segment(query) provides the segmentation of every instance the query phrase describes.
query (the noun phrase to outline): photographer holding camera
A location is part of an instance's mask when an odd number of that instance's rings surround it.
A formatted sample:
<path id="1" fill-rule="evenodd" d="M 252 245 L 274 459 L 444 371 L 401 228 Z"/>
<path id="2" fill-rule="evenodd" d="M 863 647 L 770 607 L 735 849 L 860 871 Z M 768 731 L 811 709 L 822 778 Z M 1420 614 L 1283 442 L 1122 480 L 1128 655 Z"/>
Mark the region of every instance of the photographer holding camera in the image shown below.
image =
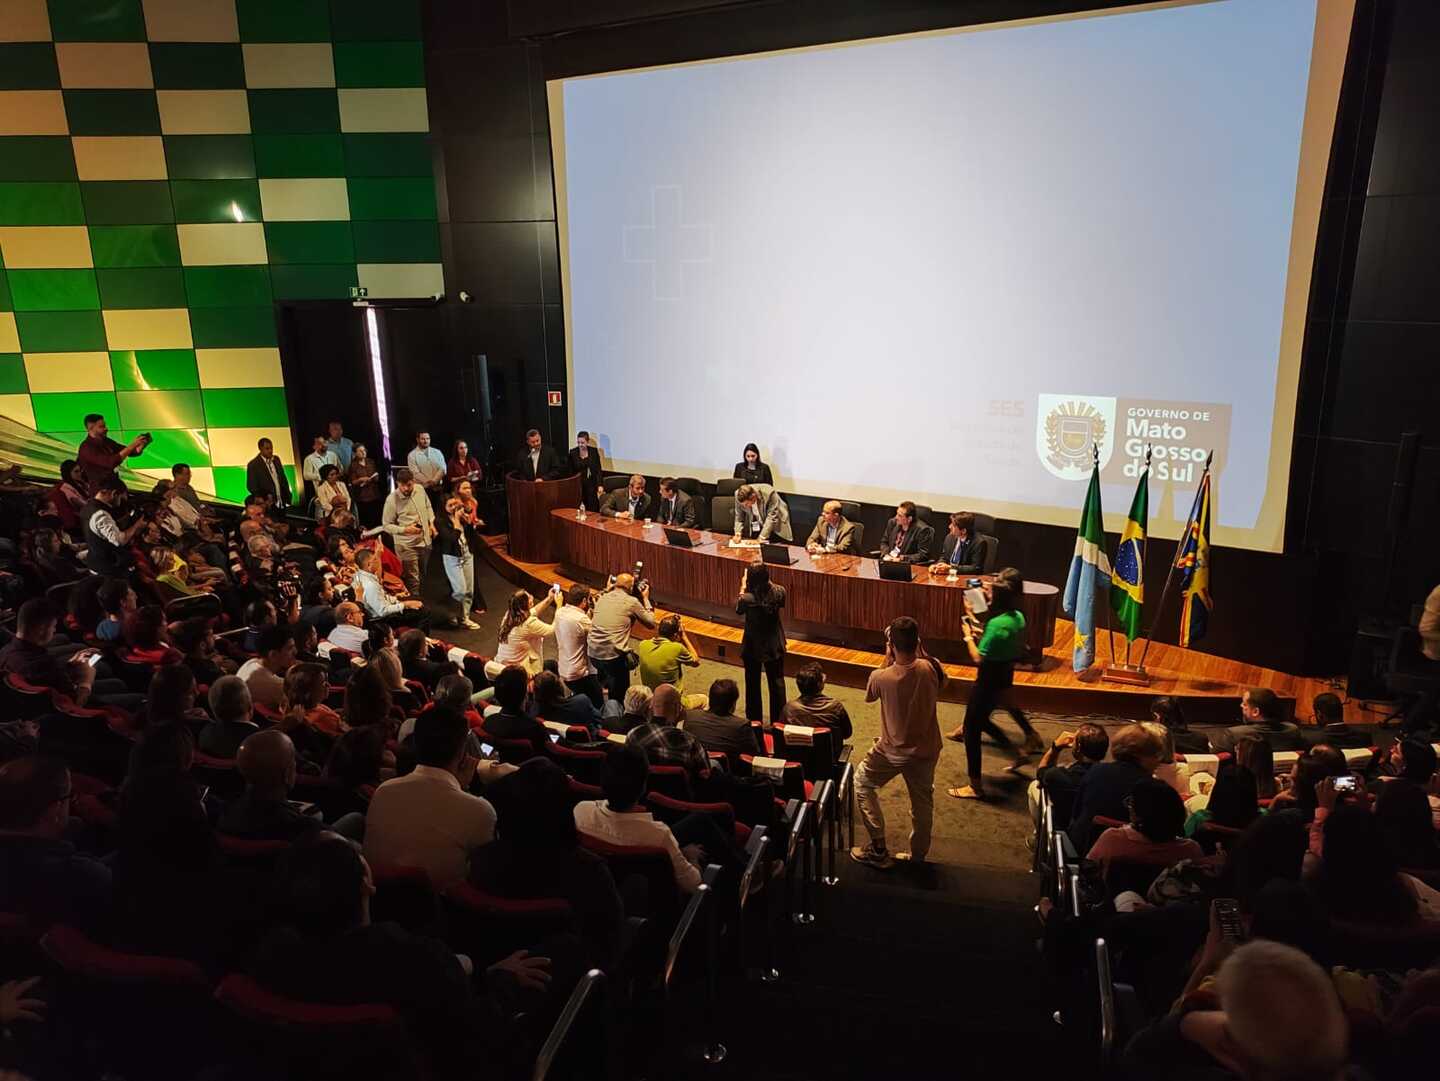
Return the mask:
<path id="1" fill-rule="evenodd" d="M 623 573 L 615 577 L 609 589 L 595 602 L 587 642 L 587 655 L 611 700 L 621 702 L 630 683 L 630 641 L 633 624 L 637 621 L 653 629 L 658 625 L 649 600 L 649 583 L 642 580 L 637 586 L 635 574 Z"/>

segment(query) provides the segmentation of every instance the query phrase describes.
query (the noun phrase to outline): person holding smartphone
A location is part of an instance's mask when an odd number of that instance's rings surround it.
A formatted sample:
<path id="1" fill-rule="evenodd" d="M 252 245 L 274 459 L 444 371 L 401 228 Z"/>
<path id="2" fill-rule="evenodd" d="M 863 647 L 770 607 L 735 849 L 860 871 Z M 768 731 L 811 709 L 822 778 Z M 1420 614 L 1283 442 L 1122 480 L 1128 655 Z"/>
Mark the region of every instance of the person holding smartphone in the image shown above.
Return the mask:
<path id="1" fill-rule="evenodd" d="M 111 677 L 100 667 L 102 658 L 98 651 L 88 648 L 81 649 L 62 660 L 50 652 L 48 645 L 54 637 L 58 621 L 58 611 L 44 598 L 34 598 L 21 605 L 18 611 L 15 637 L 0 652 L 0 674 L 12 673 L 32 684 L 60 692 L 79 705 L 109 705 L 132 711 L 143 703 L 144 695 L 128 691 L 123 681 Z"/>

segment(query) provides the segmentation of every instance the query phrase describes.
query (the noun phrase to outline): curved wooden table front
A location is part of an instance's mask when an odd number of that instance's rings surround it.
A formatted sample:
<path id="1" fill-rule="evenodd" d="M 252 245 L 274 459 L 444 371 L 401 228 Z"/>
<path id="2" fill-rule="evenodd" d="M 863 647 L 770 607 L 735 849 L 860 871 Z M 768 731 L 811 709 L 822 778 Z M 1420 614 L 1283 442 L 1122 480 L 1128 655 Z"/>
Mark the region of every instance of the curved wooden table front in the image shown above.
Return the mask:
<path id="1" fill-rule="evenodd" d="M 790 566 L 770 565 L 771 578 L 789 593 L 783 618 L 788 634 L 854 646 L 882 643 L 884 628 L 896 617 L 907 614 L 917 620 L 926 641 L 961 641 L 965 575 L 953 583 L 920 569 L 911 583 L 880 579 L 875 559 L 844 555 L 810 555 L 801 547 L 790 547 L 798 561 Z M 655 600 L 667 607 L 736 623 L 735 605 L 743 569 L 760 554 L 756 549 L 731 549 L 729 535 L 688 529 L 696 548 L 670 546 L 660 526 L 589 515 L 582 522 L 571 509 L 552 511 L 553 546 L 558 560 L 574 571 L 601 577 L 630 570 L 641 560 Z M 1060 590 L 1051 584 L 1027 582 L 1021 607 L 1027 623 L 1028 660 L 1037 663 L 1044 648 L 1053 642 Z"/>

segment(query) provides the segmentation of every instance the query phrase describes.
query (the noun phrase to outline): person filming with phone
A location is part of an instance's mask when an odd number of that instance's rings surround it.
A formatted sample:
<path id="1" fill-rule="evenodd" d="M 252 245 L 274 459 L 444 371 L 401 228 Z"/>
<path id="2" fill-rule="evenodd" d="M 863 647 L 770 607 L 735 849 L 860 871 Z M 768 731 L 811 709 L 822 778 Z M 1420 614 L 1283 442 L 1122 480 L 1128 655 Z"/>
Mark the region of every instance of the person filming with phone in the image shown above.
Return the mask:
<path id="1" fill-rule="evenodd" d="M 14 674 L 29 683 L 59 692 L 70 698 L 79 706 L 109 705 L 128 710 L 136 709 L 144 700 L 143 695 L 127 691 L 124 683 L 117 678 L 108 678 L 108 672 L 100 671 L 101 655 L 97 650 L 88 648 L 78 650 L 66 658 L 57 657 L 48 647 L 55 634 L 59 612 L 43 598 L 33 598 L 20 606 L 17 616 L 16 635 L 0 652 L 0 674 Z"/>

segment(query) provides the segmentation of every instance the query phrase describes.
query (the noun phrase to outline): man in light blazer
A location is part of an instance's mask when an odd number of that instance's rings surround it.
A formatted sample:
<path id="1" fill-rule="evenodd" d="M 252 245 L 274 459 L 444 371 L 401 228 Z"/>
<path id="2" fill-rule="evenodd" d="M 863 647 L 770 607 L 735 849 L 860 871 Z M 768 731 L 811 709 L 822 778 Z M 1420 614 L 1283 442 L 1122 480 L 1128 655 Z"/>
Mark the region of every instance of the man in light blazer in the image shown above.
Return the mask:
<path id="1" fill-rule="evenodd" d="M 691 495 L 675 487 L 675 478 L 665 477 L 659 481 L 659 499 L 653 513 L 654 520 L 664 525 L 674 526 L 682 528 L 698 528 L 698 516 Z"/>
<path id="2" fill-rule="evenodd" d="M 777 541 L 787 543 L 793 542 L 788 506 L 771 486 L 762 484 L 747 485 L 741 486 L 735 493 L 734 526 L 737 535 L 766 542 Z"/>
<path id="3" fill-rule="evenodd" d="M 854 554 L 856 550 L 854 535 L 856 525 L 843 516 L 841 501 L 829 500 L 823 505 L 821 514 L 806 543 L 807 552 L 816 553 L 841 553 Z"/>
<path id="4" fill-rule="evenodd" d="M 650 515 L 651 500 L 645 489 L 645 479 L 641 474 L 632 475 L 626 488 L 613 490 L 602 503 L 600 510 L 602 516 L 630 520 L 642 520 Z"/>

